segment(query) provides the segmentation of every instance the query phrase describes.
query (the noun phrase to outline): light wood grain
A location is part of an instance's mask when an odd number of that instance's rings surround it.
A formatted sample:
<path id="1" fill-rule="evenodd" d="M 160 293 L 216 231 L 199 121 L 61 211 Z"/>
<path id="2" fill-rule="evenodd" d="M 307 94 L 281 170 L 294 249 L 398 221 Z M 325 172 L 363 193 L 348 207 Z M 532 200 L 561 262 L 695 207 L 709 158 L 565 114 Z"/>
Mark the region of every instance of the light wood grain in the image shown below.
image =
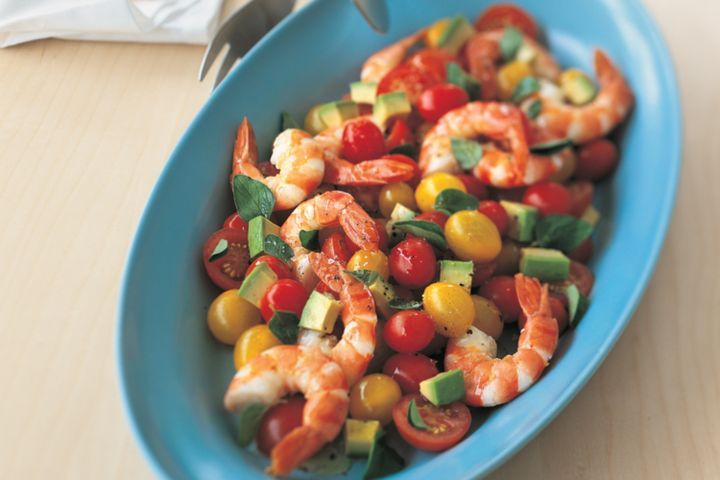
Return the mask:
<path id="1" fill-rule="evenodd" d="M 120 273 L 135 226 L 152 186 L 172 147 L 208 94 L 209 85 L 195 82 L 201 47 L 45 41 L 0 51 L 0 386 L 0 477 L 13 479 L 56 478 L 151 478 L 151 472 L 133 441 L 120 406 L 114 352 L 114 324 Z M 544 432 L 490 478 L 605 479 L 720 478 L 720 352 L 720 283 L 716 279 L 720 210 L 720 132 L 714 120 L 720 110 L 720 32 L 715 28 L 720 6 L 715 0 L 684 2 L 653 0 L 647 2 L 667 37 L 680 77 L 686 125 L 685 160 L 675 217 L 655 275 L 634 319 L 602 368 L 570 405 Z"/>

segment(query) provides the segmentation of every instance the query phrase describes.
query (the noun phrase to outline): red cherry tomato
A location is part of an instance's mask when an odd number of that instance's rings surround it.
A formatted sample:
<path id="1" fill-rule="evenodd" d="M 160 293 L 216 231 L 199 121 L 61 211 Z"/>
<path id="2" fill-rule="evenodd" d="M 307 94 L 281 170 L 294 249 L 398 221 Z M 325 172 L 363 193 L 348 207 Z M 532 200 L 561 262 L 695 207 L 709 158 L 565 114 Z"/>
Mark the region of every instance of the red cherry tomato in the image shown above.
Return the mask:
<path id="1" fill-rule="evenodd" d="M 606 139 L 598 139 L 583 145 L 579 148 L 576 168 L 574 174 L 576 178 L 593 181 L 598 181 L 610 174 L 616 167 L 619 161 L 619 155 L 618 150 L 614 143 Z"/>
<path id="2" fill-rule="evenodd" d="M 482 285 L 486 281 L 491 278 L 495 271 L 497 267 L 497 263 L 494 261 L 487 263 L 481 263 L 475 262 L 474 266 L 472 282 L 472 287 L 476 287 Z"/>
<path id="3" fill-rule="evenodd" d="M 329 294 L 338 299 L 338 296 L 328 285 L 321 281 L 316 286 L 314 290 L 320 293 L 327 294 Z"/>
<path id="4" fill-rule="evenodd" d="M 479 202 L 478 211 L 482 213 L 492 220 L 501 235 L 505 235 L 507 231 L 509 220 L 506 210 L 502 207 L 500 203 L 492 200 L 486 200 Z"/>
<path id="5" fill-rule="evenodd" d="M 530 37 L 537 38 L 538 34 L 538 27 L 532 16 L 527 12 L 516 5 L 507 3 L 508 4 L 496 4 L 486 9 L 478 18 L 475 23 L 476 29 L 481 31 L 502 28 L 506 26 L 512 26 L 517 28 Z"/>
<path id="6" fill-rule="evenodd" d="M 224 228 L 213 233 L 206 242 L 203 248 L 203 260 L 206 271 L 212 282 L 223 290 L 236 289 L 240 287 L 249 262 L 249 254 L 247 246 L 247 230 Z M 228 244 L 224 254 L 211 260 L 209 259 L 221 240 L 225 240 Z"/>
<path id="7" fill-rule="evenodd" d="M 550 296 L 549 301 L 553 317 L 556 319 L 558 326 L 558 333 L 562 334 L 568 326 L 568 313 L 565 306 L 562 301 L 555 297 Z M 518 327 L 521 331 L 524 328 L 527 318 L 523 312 L 521 312 L 518 318 Z"/>
<path id="8" fill-rule="evenodd" d="M 417 162 L 410 157 L 402 154 L 386 154 L 380 158 L 393 160 L 405 163 L 412 166 L 415 170 L 415 175 L 411 179 L 405 182 L 412 186 L 416 186 L 421 179 L 422 173 Z"/>
<path id="9" fill-rule="evenodd" d="M 252 262 L 245 273 L 246 278 L 256 267 L 260 263 L 266 263 L 273 271 L 277 275 L 278 279 L 293 278 L 292 273 L 288 265 L 281 260 L 271 255 L 262 255 Z"/>
<path id="10" fill-rule="evenodd" d="M 430 212 L 426 212 L 416 216 L 414 219 L 416 220 L 429 221 L 437 224 L 443 230 L 445 225 L 449 217 L 445 214 L 441 212 L 435 211 Z"/>
<path id="11" fill-rule="evenodd" d="M 573 260 L 570 265 L 570 270 L 568 279 L 571 283 L 575 284 L 579 291 L 585 296 L 589 296 L 594 284 L 594 275 L 590 269 L 584 265 Z"/>
<path id="12" fill-rule="evenodd" d="M 435 452 L 445 450 L 458 443 L 465 435 L 469 429 L 471 420 L 471 415 L 467 406 L 461 402 L 455 402 L 437 408 L 420 394 L 410 394 L 403 397 L 393 408 L 393 420 L 400 434 L 406 442 L 415 447 L 423 450 Z M 413 399 L 424 422 L 429 428 L 425 430 L 416 428 L 410 424 L 408 417 L 409 404 Z"/>
<path id="13" fill-rule="evenodd" d="M 386 149 L 389 151 L 401 145 L 410 144 L 414 143 L 414 136 L 411 130 L 403 119 L 397 119 L 393 124 L 386 140 Z"/>
<path id="14" fill-rule="evenodd" d="M 480 295 L 494 302 L 501 312 L 502 318 L 505 323 L 509 323 L 515 321 L 518 317 L 521 311 L 520 305 L 517 296 L 513 277 L 507 276 L 496 276 L 487 281 L 480 289 Z"/>
<path id="15" fill-rule="evenodd" d="M 429 87 L 438 83 L 436 77 L 432 74 L 407 64 L 403 64 L 393 69 L 384 76 L 379 83 L 377 89 L 377 95 L 395 91 L 404 91 L 406 94 L 411 104 L 416 104 L 422 92 Z"/>
<path id="16" fill-rule="evenodd" d="M 433 320 L 428 314 L 422 311 L 412 310 L 407 310 L 396 313 L 390 317 L 386 323 L 383 330 L 383 338 L 388 346 L 394 350 L 401 353 L 414 353 L 426 347 L 434 337 L 435 331 Z"/>
<path id="17" fill-rule="evenodd" d="M 592 183 L 588 181 L 574 181 L 569 183 L 566 187 L 570 195 L 570 214 L 579 217 L 582 215 L 591 203 L 593 198 L 594 188 Z"/>
<path id="18" fill-rule="evenodd" d="M 322 246 L 322 253 L 329 258 L 331 258 L 340 262 L 344 265 L 348 262 L 352 255 L 347 238 L 343 233 L 336 233 L 331 234 L 325 241 Z"/>
<path id="19" fill-rule="evenodd" d="M 436 48 L 424 48 L 411 56 L 406 63 L 415 67 L 434 76 L 437 82 L 446 82 L 446 74 L 447 64 L 457 60 L 453 55 L 443 50 Z"/>
<path id="20" fill-rule="evenodd" d="M 429 122 L 436 122 L 446 113 L 467 103 L 469 100 L 467 93 L 463 88 L 453 84 L 440 84 L 429 88 L 421 94 L 417 105 L 418 111 L 423 119 Z"/>
<path id="21" fill-rule="evenodd" d="M 529 186 L 523 197 L 523 203 L 536 207 L 540 211 L 541 215 L 562 214 L 568 214 L 571 206 L 571 199 L 570 194 L 566 188 L 560 184 L 555 182 L 546 182 Z"/>
<path id="22" fill-rule="evenodd" d="M 585 264 L 590 260 L 594 252 L 592 240 L 591 238 L 588 238 L 572 251 L 568 253 L 568 257 L 572 260 Z"/>
<path id="23" fill-rule="evenodd" d="M 248 224 L 242 217 L 240 217 L 237 213 L 233 213 L 226 218 L 223 224 L 223 228 L 229 228 L 233 229 L 244 230 L 247 234 Z"/>
<path id="24" fill-rule="evenodd" d="M 298 396 L 294 396 L 281 403 L 275 405 L 265 412 L 258 427 L 255 437 L 256 442 L 259 450 L 268 457 L 273 448 L 289 433 L 296 428 L 302 425 L 303 417 L 303 411 L 306 401 L 303 397 Z"/>
<path id="25" fill-rule="evenodd" d="M 380 158 L 385 152 L 385 140 L 382 131 L 370 120 L 366 118 L 360 118 L 346 124 L 342 133 L 342 141 L 341 154 L 345 159 L 356 163 L 361 161 Z"/>
<path id="26" fill-rule="evenodd" d="M 459 174 L 455 176 L 462 181 L 466 188 L 467 193 L 474 196 L 480 200 L 485 200 L 488 196 L 488 191 L 486 186 L 478 179 L 474 176 L 469 174 Z"/>
<path id="27" fill-rule="evenodd" d="M 291 312 L 300 317 L 301 313 L 309 295 L 301 283 L 293 279 L 281 279 L 274 283 L 268 290 L 262 298 L 260 302 L 260 308 L 261 314 L 268 323 L 276 310 Z"/>
<path id="28" fill-rule="evenodd" d="M 437 260 L 433 248 L 426 240 L 416 237 L 409 237 L 397 244 L 391 251 L 389 257 L 389 266 L 390 272 L 394 279 L 401 285 L 410 288 L 421 288 L 431 283 L 436 274 Z"/>
<path id="29" fill-rule="evenodd" d="M 433 377 L 439 373 L 438 369 L 434 361 L 424 355 L 419 354 L 397 353 L 388 358 L 383 367 L 383 373 L 392 377 L 398 384 L 404 394 L 415 393 L 419 393 L 419 383 L 424 380 Z"/>

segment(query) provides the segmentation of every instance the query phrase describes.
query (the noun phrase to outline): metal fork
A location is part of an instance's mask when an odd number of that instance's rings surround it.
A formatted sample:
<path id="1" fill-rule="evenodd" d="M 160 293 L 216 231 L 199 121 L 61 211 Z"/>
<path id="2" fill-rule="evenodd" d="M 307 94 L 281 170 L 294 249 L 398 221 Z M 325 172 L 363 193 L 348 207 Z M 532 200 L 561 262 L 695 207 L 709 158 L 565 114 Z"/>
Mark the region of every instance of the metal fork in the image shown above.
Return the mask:
<path id="1" fill-rule="evenodd" d="M 219 85 L 235 64 L 241 58 L 268 32 L 292 11 L 297 0 L 252 0 L 240 8 L 224 21 L 207 47 L 202 60 L 199 72 L 199 81 L 204 80 L 213 63 L 226 45 L 228 49 L 220 67 L 214 82 L 213 89 Z M 385 0 L 352 0 L 354 5 L 359 9 L 363 17 L 373 29 L 384 34 L 388 28 L 388 17 Z"/>

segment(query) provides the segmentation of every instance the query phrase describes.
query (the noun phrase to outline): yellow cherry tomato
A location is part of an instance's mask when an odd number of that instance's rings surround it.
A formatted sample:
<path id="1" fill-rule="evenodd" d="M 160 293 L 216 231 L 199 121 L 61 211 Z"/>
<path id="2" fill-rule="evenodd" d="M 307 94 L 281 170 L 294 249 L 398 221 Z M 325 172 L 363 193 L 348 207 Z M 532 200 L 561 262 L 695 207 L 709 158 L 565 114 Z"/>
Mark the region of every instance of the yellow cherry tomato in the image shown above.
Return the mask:
<path id="1" fill-rule="evenodd" d="M 433 207 L 436 198 L 444 189 L 456 189 L 466 193 L 466 188 L 462 181 L 455 176 L 451 174 L 443 172 L 436 172 L 422 179 L 415 191 L 415 198 L 417 205 L 422 212 L 429 212 L 434 210 Z"/>
<path id="2" fill-rule="evenodd" d="M 504 324 L 501 318 L 500 312 L 497 306 L 490 300 L 480 296 L 474 295 L 471 296 L 475 309 L 475 317 L 473 321 L 473 325 L 494 339 L 498 339 L 502 333 Z"/>
<path id="3" fill-rule="evenodd" d="M 499 254 L 502 246 L 501 237 L 495 224 L 486 215 L 474 210 L 464 210 L 455 213 L 449 217 L 445 225 L 444 230 L 448 246 L 457 257 L 463 260 L 470 260 L 481 263 L 487 263 L 493 261 Z"/>
<path id="4" fill-rule="evenodd" d="M 351 271 L 360 270 L 369 270 L 377 272 L 386 280 L 389 278 L 389 266 L 387 257 L 381 250 L 358 250 L 350 259 L 347 265 L 347 269 Z"/>
<path id="5" fill-rule="evenodd" d="M 396 204 L 399 203 L 412 210 L 417 210 L 413 189 L 407 184 L 403 182 L 385 185 L 381 189 L 379 195 L 379 206 L 381 214 L 386 218 L 389 218 Z"/>
<path id="6" fill-rule="evenodd" d="M 242 333 L 252 326 L 261 323 L 261 318 L 259 310 L 253 305 L 241 297 L 237 296 L 237 290 L 227 290 L 216 297 L 208 309 L 207 317 L 207 321 L 209 328 L 216 339 L 223 343 L 230 345 L 234 345 Z"/>
<path id="7" fill-rule="evenodd" d="M 498 72 L 497 76 L 501 99 L 510 99 L 519 82 L 525 77 L 533 75 L 533 70 L 529 64 L 521 61 L 513 61 L 501 67 Z"/>
<path id="8" fill-rule="evenodd" d="M 450 23 L 451 19 L 447 18 L 442 19 L 438 20 L 430 26 L 426 32 L 425 37 L 426 44 L 430 47 L 437 47 L 440 39 L 446 29 Z"/>
<path id="9" fill-rule="evenodd" d="M 381 374 L 371 374 L 366 376 L 353 386 L 350 395 L 350 414 L 352 418 L 363 420 L 376 420 L 384 425 L 389 423 L 392 419 L 392 411 L 394 406 L 402 398 L 402 392 L 397 382 L 387 375 Z"/>
<path id="10" fill-rule="evenodd" d="M 431 315 L 435 325 L 436 332 L 447 337 L 457 337 L 464 334 L 475 318 L 475 308 L 471 296 L 464 288 L 452 283 L 438 282 L 427 286 L 423 294 L 423 304 L 425 311 Z"/>
<path id="11" fill-rule="evenodd" d="M 252 326 L 241 335 L 236 344 L 234 350 L 234 360 L 235 368 L 238 370 L 254 358 L 264 351 L 272 347 L 283 344 L 270 330 L 266 324 Z"/>

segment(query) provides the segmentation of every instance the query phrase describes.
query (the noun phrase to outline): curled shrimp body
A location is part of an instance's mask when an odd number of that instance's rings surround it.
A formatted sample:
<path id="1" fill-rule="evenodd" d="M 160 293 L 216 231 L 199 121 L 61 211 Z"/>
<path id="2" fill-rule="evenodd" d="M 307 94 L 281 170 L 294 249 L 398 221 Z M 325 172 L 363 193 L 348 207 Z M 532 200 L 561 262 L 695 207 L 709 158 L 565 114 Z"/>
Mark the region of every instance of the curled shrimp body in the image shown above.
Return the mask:
<path id="1" fill-rule="evenodd" d="M 265 177 L 258 167 L 258 151 L 254 132 L 247 118 L 244 118 L 238 130 L 233 156 L 232 176 L 242 174 L 265 183 L 275 196 L 275 210 L 286 210 L 294 207 L 308 197 L 321 184 L 325 171 L 325 164 L 322 158 L 322 151 L 310 135 L 298 129 L 287 129 L 278 135 L 273 144 L 273 150 L 270 162 L 280 171 L 277 175 Z"/>
<path id="2" fill-rule="evenodd" d="M 541 111 L 535 122 L 538 128 L 547 135 L 554 138 L 568 138 L 576 144 L 581 144 L 602 137 L 623 121 L 629 112 L 634 102 L 633 94 L 622 74 L 602 50 L 596 50 L 594 54 L 594 65 L 600 88 L 594 100 L 583 106 L 575 106 L 558 101 L 551 97 L 543 97 Z"/>
<path id="3" fill-rule="evenodd" d="M 508 402 L 531 386 L 540 376 L 546 367 L 556 348 L 558 340 L 558 323 L 552 316 L 548 296 L 548 285 L 541 286 L 537 279 L 517 274 L 514 279 L 519 302 L 528 319 L 520 335 L 517 352 L 501 359 L 494 358 L 496 349 L 493 339 L 473 326 L 465 336 L 450 339 L 445 353 L 445 366 L 447 370 L 458 369 L 462 371 L 465 383 L 466 393 L 465 402 L 472 406 L 493 406 Z"/>
<path id="4" fill-rule="evenodd" d="M 234 376 L 225 394 L 224 405 L 229 410 L 234 411 L 251 404 L 273 405 L 289 394 L 298 392 L 303 393 L 307 401 L 304 408 L 302 425 L 297 427 L 282 439 L 271 451 L 271 464 L 267 472 L 273 475 L 286 475 L 316 453 L 327 443 L 335 439 L 343 425 L 349 408 L 348 385 L 341 367 L 317 348 L 294 345 L 281 345 L 266 350 L 242 367 Z"/>
<path id="5" fill-rule="evenodd" d="M 482 137 L 508 145 L 509 152 L 495 148 L 484 149 L 482 158 L 473 170 L 473 174 L 483 182 L 498 187 L 512 187 L 524 185 L 524 179 L 528 161 L 528 147 L 524 132 L 522 112 L 518 108 L 508 104 L 491 102 L 471 102 L 444 115 L 426 135 L 422 144 L 419 160 L 420 168 L 424 175 L 440 171 L 458 174 L 461 170 L 453 154 L 451 140 L 455 138 L 466 139 L 474 139 Z"/>
<path id="6" fill-rule="evenodd" d="M 413 34 L 402 39 L 397 42 L 378 51 L 367 58 L 362 67 L 360 77 L 363 82 L 378 82 L 391 70 L 400 64 L 404 59 L 408 50 L 420 41 L 425 33 L 425 29 L 421 29 Z"/>

